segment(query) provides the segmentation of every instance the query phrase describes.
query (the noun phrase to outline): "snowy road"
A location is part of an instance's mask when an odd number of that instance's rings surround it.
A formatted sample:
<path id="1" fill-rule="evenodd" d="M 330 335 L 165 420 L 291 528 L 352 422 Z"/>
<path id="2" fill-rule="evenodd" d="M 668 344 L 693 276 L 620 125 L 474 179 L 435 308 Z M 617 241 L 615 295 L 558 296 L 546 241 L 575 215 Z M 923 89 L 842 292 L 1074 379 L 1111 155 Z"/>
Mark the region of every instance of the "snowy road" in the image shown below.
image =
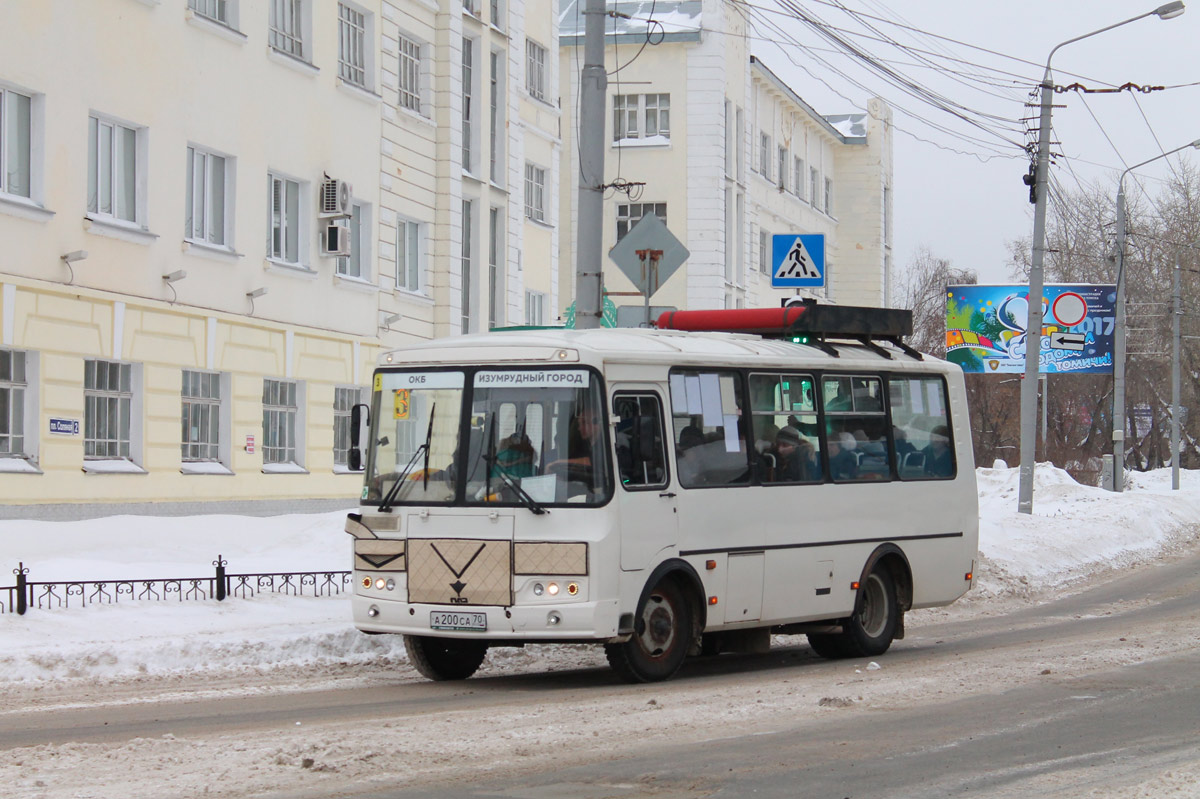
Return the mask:
<path id="1" fill-rule="evenodd" d="M 806 796 L 1058 796 L 1063 797 L 1200 796 L 1200 554 L 1193 541 L 1186 552 L 1062 598 L 979 600 L 910 615 L 909 636 L 871 668 L 866 661 L 822 662 L 797 638 L 780 640 L 768 656 L 728 656 L 690 662 L 673 683 L 629 687 L 615 682 L 597 649 L 571 647 L 495 651 L 479 678 L 456 684 L 426 684 L 402 664 L 203 675 L 182 681 L 154 676 L 102 683 L 52 682 L 33 690 L 6 690 L 0 720 L 0 782 L 29 797 L 290 796 L 333 797 L 571 797 L 799 795 Z"/>

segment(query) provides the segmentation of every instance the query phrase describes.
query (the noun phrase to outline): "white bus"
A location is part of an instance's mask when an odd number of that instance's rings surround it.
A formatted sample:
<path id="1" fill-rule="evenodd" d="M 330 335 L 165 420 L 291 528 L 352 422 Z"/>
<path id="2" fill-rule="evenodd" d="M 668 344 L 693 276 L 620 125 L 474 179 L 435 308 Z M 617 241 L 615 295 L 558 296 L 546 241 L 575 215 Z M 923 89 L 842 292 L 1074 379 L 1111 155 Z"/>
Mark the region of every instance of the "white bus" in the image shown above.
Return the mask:
<path id="1" fill-rule="evenodd" d="M 810 306 L 800 308 L 666 313 L 656 329 L 512 330 L 438 340 L 385 354 L 374 375 L 361 509 L 346 520 L 353 542 L 353 623 L 365 633 L 402 633 L 413 666 L 431 680 L 465 679 L 478 669 L 488 648 L 560 641 L 601 643 L 614 670 L 627 681 L 667 680 L 689 655 L 768 649 L 771 635 L 806 633 L 813 649 L 825 658 L 878 656 L 903 635 L 906 610 L 949 604 L 971 588 L 978 540 L 977 495 L 963 377 L 957 366 L 916 353 L 901 342 L 912 324 L 906 312 Z M 361 464 L 357 440 L 350 459 Z"/>

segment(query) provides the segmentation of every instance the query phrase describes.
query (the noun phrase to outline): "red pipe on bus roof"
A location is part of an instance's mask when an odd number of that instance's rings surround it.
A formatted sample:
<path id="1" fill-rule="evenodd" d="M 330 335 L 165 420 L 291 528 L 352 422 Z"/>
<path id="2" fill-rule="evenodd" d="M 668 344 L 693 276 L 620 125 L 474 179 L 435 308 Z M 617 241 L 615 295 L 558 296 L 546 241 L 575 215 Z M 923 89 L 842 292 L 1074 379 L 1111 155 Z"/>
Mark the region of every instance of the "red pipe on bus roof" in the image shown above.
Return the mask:
<path id="1" fill-rule="evenodd" d="M 685 331 L 742 332 L 748 333 L 768 330 L 787 331 L 809 310 L 804 305 L 781 308 L 726 309 L 714 310 L 672 311 L 662 313 L 657 321 L 657 328 Z"/>

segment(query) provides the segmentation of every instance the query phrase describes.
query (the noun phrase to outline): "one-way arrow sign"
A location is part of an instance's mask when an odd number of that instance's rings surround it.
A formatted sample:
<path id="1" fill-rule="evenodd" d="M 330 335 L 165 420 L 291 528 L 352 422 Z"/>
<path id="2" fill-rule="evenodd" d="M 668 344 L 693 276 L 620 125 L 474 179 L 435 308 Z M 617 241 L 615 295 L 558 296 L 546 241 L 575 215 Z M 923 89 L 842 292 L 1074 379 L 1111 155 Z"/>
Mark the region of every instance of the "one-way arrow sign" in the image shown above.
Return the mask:
<path id="1" fill-rule="evenodd" d="M 1076 351 L 1083 351 L 1085 344 L 1085 337 L 1083 334 L 1060 332 L 1052 332 L 1050 335 L 1050 347 L 1053 349 Z"/>

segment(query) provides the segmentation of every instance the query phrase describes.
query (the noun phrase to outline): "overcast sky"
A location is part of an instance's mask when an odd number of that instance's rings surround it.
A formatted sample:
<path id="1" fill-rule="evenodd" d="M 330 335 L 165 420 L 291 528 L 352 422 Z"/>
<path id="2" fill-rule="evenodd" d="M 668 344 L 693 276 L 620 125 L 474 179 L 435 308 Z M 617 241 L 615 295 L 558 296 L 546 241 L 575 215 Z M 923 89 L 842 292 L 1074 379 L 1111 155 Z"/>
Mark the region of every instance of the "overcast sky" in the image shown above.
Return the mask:
<path id="1" fill-rule="evenodd" d="M 862 110 L 872 93 L 881 96 L 895 108 L 895 263 L 905 268 L 917 248 L 924 245 L 957 266 L 977 270 L 983 282 L 1007 282 L 1008 242 L 1032 234 L 1033 207 L 1021 179 L 1030 162 L 1007 138 L 1023 145 L 1020 118 L 1038 114 L 1022 105 L 1041 78 L 1047 56 L 1056 44 L 1155 9 L 1161 2 L 1134 0 L 1021 0 L 970 2 L 939 0 L 841 0 L 845 7 L 965 43 L 935 39 L 877 20 L 865 20 L 879 31 L 870 32 L 828 0 L 799 0 L 803 10 L 840 29 L 879 38 L 881 33 L 931 54 L 905 53 L 882 41 L 840 34 L 911 81 L 973 111 L 1000 117 L 1000 121 L 965 113 L 997 132 L 984 131 L 874 76 L 803 25 L 786 20 L 772 0 L 749 0 L 762 18 L 785 26 L 805 48 L 756 40 L 751 49 L 821 114 Z M 1064 187 L 1101 179 L 1113 185 L 1120 170 L 1200 138 L 1200 89 L 1199 85 L 1145 94 L 1056 94 L 1054 116 L 1055 149 L 1069 159 L 1051 170 Z M 1052 64 L 1056 84 L 1083 83 L 1090 88 L 1126 84 L 1170 86 L 1200 82 L 1200 0 L 1193 0 L 1193 7 L 1173 20 L 1153 16 L 1059 49 Z M 1137 171 L 1152 193 L 1180 156 L 1175 155 Z M 903 109 L 951 130 L 937 131 Z M 1200 165 L 1200 152 L 1189 148 L 1184 155 Z M 951 76 L 944 66 L 956 63 L 960 72 Z M 936 61 L 942 68 L 921 64 L 921 57 Z M 989 54 L 966 45 L 993 50 L 1002 55 Z M 1126 193 L 1138 190 L 1127 178 Z M 962 60 L 950 63 L 938 55 Z"/>

